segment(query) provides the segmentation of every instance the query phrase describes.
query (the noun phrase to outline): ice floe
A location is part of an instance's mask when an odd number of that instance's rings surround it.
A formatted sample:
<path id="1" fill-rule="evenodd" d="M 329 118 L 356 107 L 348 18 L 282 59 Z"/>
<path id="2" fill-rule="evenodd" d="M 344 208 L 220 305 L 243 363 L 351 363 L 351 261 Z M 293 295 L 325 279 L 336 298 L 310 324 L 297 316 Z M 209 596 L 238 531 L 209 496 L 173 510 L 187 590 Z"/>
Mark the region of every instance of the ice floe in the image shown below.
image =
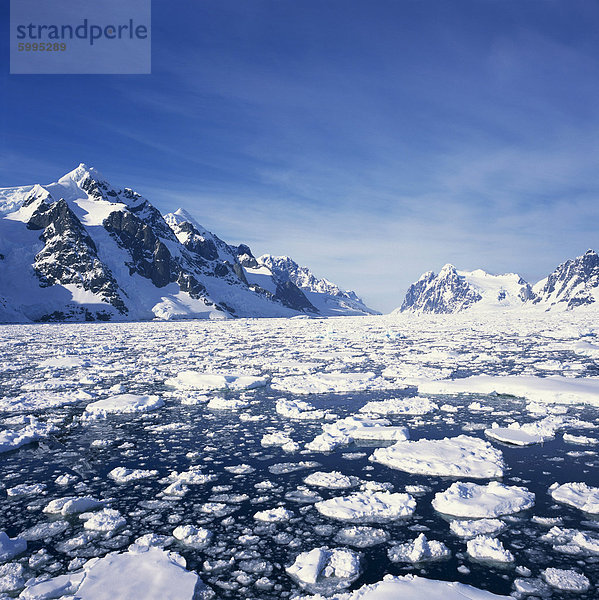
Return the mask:
<path id="1" fill-rule="evenodd" d="M 433 507 L 439 512 L 459 517 L 474 518 L 489 518 L 516 513 L 531 508 L 535 501 L 535 495 L 525 488 L 517 486 L 507 486 L 499 482 L 493 481 L 486 485 L 481 485 L 469 482 L 455 482 L 447 490 L 437 493 L 432 502 Z"/>
<path id="2" fill-rule="evenodd" d="M 127 483 L 157 476 L 159 472 L 155 470 L 133 469 L 122 467 L 116 467 L 109 472 L 108 476 L 116 482 L 119 483 Z"/>
<path id="3" fill-rule="evenodd" d="M 84 524 L 84 529 L 103 532 L 110 532 L 123 527 L 127 524 L 125 519 L 118 510 L 107 508 L 105 508 L 89 515 Z M 81 517 L 86 517 L 84 513 Z"/>
<path id="4" fill-rule="evenodd" d="M 509 600 L 510 596 L 501 596 L 462 583 L 434 580 L 412 575 L 398 576 L 386 575 L 381 582 L 365 585 L 352 592 L 336 594 L 329 596 L 329 600 L 393 600 L 401 598 L 412 600 Z M 323 596 L 314 596 L 312 600 L 323 600 Z"/>
<path id="5" fill-rule="evenodd" d="M 191 525 L 183 525 L 176 527 L 173 531 L 173 536 L 185 545 L 193 547 L 197 549 L 204 548 L 210 541 L 212 537 L 212 532 L 205 528 Z"/>
<path id="6" fill-rule="evenodd" d="M 11 538 L 4 532 L 0 532 L 0 562 L 5 562 L 22 553 L 27 549 L 27 541 L 21 537 Z"/>
<path id="7" fill-rule="evenodd" d="M 542 403 L 552 402 L 566 404 L 579 404 L 583 403 L 599 406 L 599 377 L 574 378 L 554 375 L 543 377 L 538 377 L 523 375 L 477 375 L 459 379 L 421 382 L 418 387 L 420 392 L 431 394 L 454 394 L 458 393 L 497 394 L 502 394 L 523 397 L 531 401 Z"/>
<path id="8" fill-rule="evenodd" d="M 70 496 L 52 500 L 44 509 L 44 513 L 68 515 L 85 512 L 103 507 L 107 501 L 95 499 L 89 496 L 77 497 Z"/>
<path id="9" fill-rule="evenodd" d="M 484 478 L 502 477 L 504 464 L 502 453 L 487 442 L 481 439 L 464 435 L 436 440 L 400 441 L 392 446 L 375 450 L 370 460 L 410 473 L 442 476 Z"/>
<path id="10" fill-rule="evenodd" d="M 555 483 L 549 488 L 552 498 L 558 502 L 569 505 L 591 514 L 599 514 L 599 487 L 592 487 L 583 482 L 571 482 L 560 485 Z"/>
<path id="11" fill-rule="evenodd" d="M 311 404 L 302 400 L 295 400 L 282 398 L 276 401 L 275 409 L 278 414 L 284 417 L 297 420 L 321 420 L 333 417 L 333 415 L 324 410 L 317 409 Z"/>
<path id="12" fill-rule="evenodd" d="M 286 377 L 274 378 L 271 383 L 272 388 L 280 391 L 298 394 L 311 394 L 342 393 L 356 391 L 395 389 L 403 386 L 399 384 L 394 384 L 389 381 L 377 376 L 374 372 L 357 372 L 353 373 L 341 372 L 324 373 L 301 375 L 293 375 Z"/>
<path id="13" fill-rule="evenodd" d="M 220 374 L 200 373 L 196 371 L 186 370 L 178 373 L 175 377 L 167 379 L 165 383 L 170 386 L 186 390 L 210 391 L 213 390 L 238 390 L 253 389 L 267 385 L 268 381 L 268 377 L 261 377 L 245 375 Z"/>
<path id="14" fill-rule="evenodd" d="M 63 575 L 30 585 L 19 596 L 24 600 L 43 600 L 65 596 L 75 596 L 83 600 L 106 600 L 142 598 L 146 600 L 207 600 L 213 597 L 213 593 L 204 586 L 197 574 L 186 570 L 185 560 L 179 555 L 156 548 L 148 548 L 143 551 L 130 551 L 122 553 L 110 553 L 100 559 L 92 559 L 85 564 L 83 571 Z"/>
<path id="15" fill-rule="evenodd" d="M 82 416 L 84 420 L 102 419 L 113 414 L 129 414 L 140 413 L 157 409 L 163 406 L 163 400 L 156 395 L 147 395 L 122 394 L 113 396 L 88 404 Z"/>
<path id="16" fill-rule="evenodd" d="M 507 525 L 499 519 L 485 518 L 471 520 L 457 519 L 452 520 L 450 524 L 450 530 L 456 535 L 463 538 L 471 538 L 480 535 L 486 535 L 500 533 Z"/>
<path id="17" fill-rule="evenodd" d="M 355 487 L 359 482 L 358 478 L 353 476 L 348 476 L 336 471 L 328 472 L 317 471 L 304 478 L 304 483 L 314 486 L 332 489 L 345 489 Z"/>
<path id="18" fill-rule="evenodd" d="M 416 507 L 416 502 L 413 497 L 405 493 L 392 493 L 385 491 L 360 491 L 347 496 L 336 497 L 316 503 L 315 507 L 318 512 L 327 517 L 342 521 L 363 522 L 381 522 L 398 519 L 412 515 Z"/>
<path id="19" fill-rule="evenodd" d="M 344 548 L 338 549 L 330 549 L 326 547 L 320 547 L 307 552 L 300 553 L 296 558 L 293 564 L 286 569 L 288 574 L 298 582 L 301 587 L 313 593 L 322 593 L 329 594 L 341 589 L 348 587 L 359 577 L 361 570 L 359 553 Z"/>
<path id="20" fill-rule="evenodd" d="M 545 581 L 552 587 L 563 591 L 578 592 L 586 591 L 590 587 L 590 583 L 588 579 L 585 575 L 573 570 L 554 568 L 551 567 L 544 570 L 542 574 Z"/>
<path id="21" fill-rule="evenodd" d="M 422 415 L 430 413 L 438 409 L 438 405 L 434 402 L 427 398 L 419 397 L 406 398 L 395 398 L 386 400 L 369 402 L 360 409 L 361 412 L 392 415 Z"/>
<path id="22" fill-rule="evenodd" d="M 497 538 L 484 535 L 480 535 L 467 541 L 467 552 L 470 557 L 478 560 L 505 563 L 509 563 L 514 562 L 514 556 L 510 551 L 505 549 L 501 541 Z"/>
<path id="23" fill-rule="evenodd" d="M 276 508 L 270 509 L 262 511 L 259 511 L 254 514 L 254 519 L 259 521 L 275 523 L 288 521 L 289 519 L 293 518 L 294 514 L 293 512 L 289 510 L 282 507 L 278 507 Z"/>
<path id="24" fill-rule="evenodd" d="M 34 418 L 28 418 L 29 423 L 25 426 L 19 429 L 8 429 L 0 431 L 0 453 L 7 452 L 46 437 L 51 434 L 57 431 L 57 427 L 52 424 L 41 422 Z"/>
<path id="25" fill-rule="evenodd" d="M 392 546 L 388 551 L 388 556 L 391 562 L 407 562 L 416 563 L 440 560 L 448 558 L 452 554 L 446 545 L 441 542 L 433 540 L 429 540 L 422 532 L 414 541 L 408 542 Z"/>
<path id="26" fill-rule="evenodd" d="M 576 529 L 554 526 L 544 535 L 540 539 L 551 543 L 555 551 L 566 554 L 580 556 L 595 556 L 599 555 L 599 535 L 594 532 L 587 532 Z"/>
<path id="27" fill-rule="evenodd" d="M 382 529 L 366 526 L 352 526 L 343 528 L 336 533 L 335 540 L 338 543 L 353 546 L 359 548 L 365 548 L 384 543 L 389 540 L 389 534 Z"/>

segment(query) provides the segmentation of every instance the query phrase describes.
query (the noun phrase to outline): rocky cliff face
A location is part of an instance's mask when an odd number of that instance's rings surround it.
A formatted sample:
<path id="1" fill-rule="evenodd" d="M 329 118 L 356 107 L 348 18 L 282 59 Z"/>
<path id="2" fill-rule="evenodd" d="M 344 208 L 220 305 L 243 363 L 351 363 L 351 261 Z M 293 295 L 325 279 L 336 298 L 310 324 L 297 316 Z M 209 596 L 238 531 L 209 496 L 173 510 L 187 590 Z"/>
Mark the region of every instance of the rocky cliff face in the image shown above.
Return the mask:
<path id="1" fill-rule="evenodd" d="M 292 280 L 271 275 L 271 289 L 248 280 L 246 266 L 256 261 L 248 246 L 233 247 L 205 229 L 182 210 L 164 216 L 147 200 L 129 188 L 114 188 L 95 169 L 81 165 L 54 184 L 0 189 L 0 321 L 97 320 L 130 320 L 154 318 L 177 318 L 280 317 L 302 314 L 321 315 Z"/>

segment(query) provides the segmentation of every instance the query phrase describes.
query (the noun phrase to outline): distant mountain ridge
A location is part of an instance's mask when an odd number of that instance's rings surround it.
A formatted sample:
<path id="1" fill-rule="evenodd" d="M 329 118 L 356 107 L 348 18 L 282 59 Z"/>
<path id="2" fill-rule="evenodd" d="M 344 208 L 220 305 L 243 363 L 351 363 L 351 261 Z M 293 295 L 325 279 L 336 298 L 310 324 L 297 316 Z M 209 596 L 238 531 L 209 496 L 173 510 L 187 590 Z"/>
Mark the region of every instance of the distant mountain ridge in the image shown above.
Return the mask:
<path id="1" fill-rule="evenodd" d="M 423 274 L 420 279 L 410 286 L 402 304 L 395 312 L 451 314 L 468 310 L 502 310 L 535 307 L 545 310 L 571 310 L 578 307 L 594 305 L 599 307 L 599 255 L 593 250 L 588 250 L 585 254 L 560 264 L 551 274 L 533 286 L 515 273 L 492 275 L 481 270 L 469 271 L 460 271 L 450 264 L 445 265 L 437 275 L 431 271 Z"/>
<path id="2" fill-rule="evenodd" d="M 375 314 L 352 292 L 339 292 L 347 295 L 347 303 L 328 301 L 336 294 L 327 290 L 324 282 L 334 290 L 339 289 L 326 280 L 319 280 L 307 269 L 288 259 L 293 272 L 287 272 L 285 264 L 277 264 L 276 274 L 265 261 L 258 263 L 247 245 L 231 246 L 204 228 L 183 210 L 163 215 L 147 200 L 129 188 L 114 188 L 94 168 L 81 164 L 75 169 L 50 185 L 34 185 L 0 189 L 0 322 L 22 322 L 167 319 L 178 318 L 285 317 L 301 315 L 319 316 Z M 254 269 L 248 261 L 255 260 L 262 272 L 260 282 L 254 281 Z"/>

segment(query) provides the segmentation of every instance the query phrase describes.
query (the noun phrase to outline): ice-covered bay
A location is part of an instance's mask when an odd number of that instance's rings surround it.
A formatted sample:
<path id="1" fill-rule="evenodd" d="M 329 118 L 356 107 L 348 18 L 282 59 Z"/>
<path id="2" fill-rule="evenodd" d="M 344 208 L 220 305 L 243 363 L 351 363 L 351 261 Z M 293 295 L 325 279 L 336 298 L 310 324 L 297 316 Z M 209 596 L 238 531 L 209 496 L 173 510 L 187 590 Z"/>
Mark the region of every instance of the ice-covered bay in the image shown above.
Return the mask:
<path id="1" fill-rule="evenodd" d="M 580 342 L 598 343 L 599 329 L 594 320 L 562 316 L 485 323 L 463 317 L 410 319 L 403 317 L 167 323 L 0 326 L 0 427 L 2 480 L 0 530 L 0 593 L 32 597 L 44 588 L 96 599 L 100 589 L 118 599 L 119 590 L 102 585 L 131 564 L 155 570 L 156 579 L 120 580 L 124 586 L 142 585 L 145 596 L 179 589 L 183 599 L 196 584 L 206 597 L 277 599 L 310 592 L 335 593 L 335 597 L 370 598 L 406 592 L 415 598 L 489 597 L 552 591 L 554 599 L 576 586 L 578 598 L 596 598 L 598 578 L 596 500 L 598 456 L 596 444 L 599 412 L 592 401 L 598 361 Z M 481 376 L 503 384 L 473 388 L 467 378 Z M 307 584 L 299 565 L 313 565 L 315 584 Z M 501 377 L 527 378 L 506 387 Z M 568 382 L 555 378 L 557 363 Z M 174 586 L 161 589 L 163 574 Z M 387 572 L 399 577 L 379 584 Z"/>

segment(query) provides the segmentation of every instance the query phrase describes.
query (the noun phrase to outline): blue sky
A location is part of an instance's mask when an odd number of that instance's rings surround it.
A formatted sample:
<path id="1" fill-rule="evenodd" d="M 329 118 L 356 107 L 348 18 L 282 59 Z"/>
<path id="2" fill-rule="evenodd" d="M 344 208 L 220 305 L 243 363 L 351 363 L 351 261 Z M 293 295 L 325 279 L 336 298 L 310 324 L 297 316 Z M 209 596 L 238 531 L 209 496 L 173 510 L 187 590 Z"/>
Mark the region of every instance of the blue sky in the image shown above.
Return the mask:
<path id="1" fill-rule="evenodd" d="M 82 161 L 99 169 L 113 184 L 136 188 L 164 212 L 183 207 L 226 241 L 250 243 L 255 253 L 287 254 L 344 287 L 355 289 L 371 306 L 387 312 L 400 304 L 406 287 L 425 270 L 437 270 L 448 261 L 463 269 L 483 268 L 492 272 L 516 271 L 535 282 L 564 260 L 599 244 L 599 4 L 583 0 L 454 0 L 271 0 L 206 1 L 153 0 L 153 75 L 107 76 L 8 76 L 7 35 L 2 42 L 0 149 L 0 186 L 53 181 Z M 2 2 L 1 17 L 8 31 L 8 5 Z"/>

